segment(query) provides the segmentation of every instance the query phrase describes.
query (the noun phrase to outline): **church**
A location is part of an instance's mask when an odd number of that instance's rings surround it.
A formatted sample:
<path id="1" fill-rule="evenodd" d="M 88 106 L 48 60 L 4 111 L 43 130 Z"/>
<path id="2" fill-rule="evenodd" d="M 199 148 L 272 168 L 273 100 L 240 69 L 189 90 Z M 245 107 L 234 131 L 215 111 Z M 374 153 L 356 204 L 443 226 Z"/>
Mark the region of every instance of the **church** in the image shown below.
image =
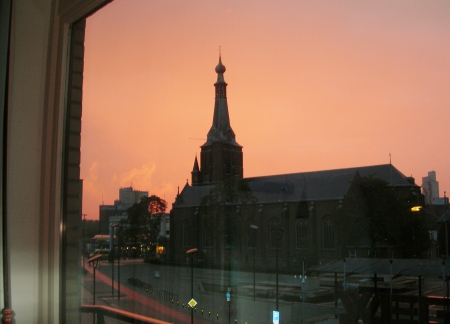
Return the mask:
<path id="1" fill-rule="evenodd" d="M 200 161 L 195 157 L 191 174 L 191 184 L 187 183 L 177 196 L 172 208 L 170 217 L 171 231 L 169 259 L 172 264 L 186 264 L 186 250 L 197 248 L 197 264 L 207 267 L 234 269 L 253 269 L 254 264 L 258 269 L 275 269 L 276 264 L 284 271 L 300 270 L 304 261 L 311 265 L 330 260 L 351 257 L 371 257 L 375 252 L 380 257 L 392 256 L 393 251 L 387 246 L 380 246 L 376 252 L 370 244 L 355 246 L 343 246 L 338 242 L 335 223 L 336 212 L 342 207 L 355 176 L 365 177 L 370 176 L 384 181 L 395 190 L 396 195 L 405 199 L 412 195 L 419 197 L 415 203 L 420 202 L 421 193 L 413 178 L 405 176 L 391 164 L 357 167 L 342 169 L 245 178 L 243 174 L 243 147 L 237 143 L 235 134 L 231 126 L 227 101 L 227 84 L 224 78 L 225 68 L 219 55 L 219 62 L 215 69 L 217 80 L 215 84 L 215 100 L 212 126 L 207 134 L 206 142 L 201 146 Z"/>

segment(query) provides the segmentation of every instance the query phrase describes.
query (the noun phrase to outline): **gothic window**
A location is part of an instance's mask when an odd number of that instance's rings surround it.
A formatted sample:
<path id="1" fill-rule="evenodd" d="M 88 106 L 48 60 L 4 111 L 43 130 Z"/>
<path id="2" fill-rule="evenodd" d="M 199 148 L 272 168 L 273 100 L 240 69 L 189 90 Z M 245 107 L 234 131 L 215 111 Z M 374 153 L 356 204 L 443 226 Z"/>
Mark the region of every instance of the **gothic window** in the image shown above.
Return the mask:
<path id="1" fill-rule="evenodd" d="M 247 247 L 250 248 L 256 248 L 257 238 L 257 230 L 249 228 L 248 231 L 248 240 Z"/>
<path id="2" fill-rule="evenodd" d="M 230 175 L 231 173 L 231 159 L 230 152 L 224 152 L 224 172 L 226 175 Z"/>
<path id="3" fill-rule="evenodd" d="M 184 220 L 182 224 L 182 243 L 184 247 L 189 247 L 190 245 L 189 224 L 187 220 Z"/>
<path id="4" fill-rule="evenodd" d="M 233 220 L 232 218 L 228 213 L 225 218 L 225 229 L 224 233 L 225 247 L 228 248 L 234 248 L 235 243 L 234 240 L 234 235 L 232 234 L 236 231 L 233 231 Z"/>
<path id="5" fill-rule="evenodd" d="M 323 245 L 323 249 L 334 249 L 335 247 L 335 241 L 334 228 L 333 224 L 329 218 L 330 217 L 327 217 L 323 220 L 322 225 Z"/>
<path id="6" fill-rule="evenodd" d="M 203 174 L 208 175 L 210 172 L 210 165 L 209 152 L 204 152 L 206 153 L 202 154 L 202 160 L 201 167 Z"/>
<path id="7" fill-rule="evenodd" d="M 278 243 L 278 247 L 280 247 L 282 231 L 280 222 L 278 218 L 275 217 L 270 219 L 269 224 L 269 235 L 270 247 L 272 248 L 276 248 Z"/>
<path id="8" fill-rule="evenodd" d="M 306 219 L 298 218 L 295 223 L 296 243 L 296 248 L 300 248 L 305 247 L 305 239 L 308 235 L 308 222 Z"/>
<path id="9" fill-rule="evenodd" d="M 236 174 L 242 176 L 243 160 L 242 152 L 238 152 L 236 160 Z"/>

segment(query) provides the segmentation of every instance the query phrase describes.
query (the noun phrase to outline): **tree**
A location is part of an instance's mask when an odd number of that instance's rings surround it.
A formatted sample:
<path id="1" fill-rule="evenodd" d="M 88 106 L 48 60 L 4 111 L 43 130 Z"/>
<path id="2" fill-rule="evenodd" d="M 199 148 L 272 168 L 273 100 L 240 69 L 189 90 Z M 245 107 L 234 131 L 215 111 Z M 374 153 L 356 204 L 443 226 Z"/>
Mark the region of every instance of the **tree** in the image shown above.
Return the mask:
<path id="1" fill-rule="evenodd" d="M 95 235 L 99 234 L 99 221 L 97 220 L 83 220 L 84 224 L 83 225 L 83 237 L 87 240 L 88 240 L 92 239 Z"/>
<path id="2" fill-rule="evenodd" d="M 161 216 L 165 211 L 167 205 L 166 201 L 157 196 L 154 195 L 141 198 L 140 202 L 132 205 L 127 211 L 128 217 L 120 222 L 123 228 L 120 232 L 122 238 L 136 243 L 138 242 L 155 243 L 158 238 L 160 230 Z"/>
<path id="3" fill-rule="evenodd" d="M 401 253 L 403 257 L 417 257 L 428 249 L 430 243 L 424 220 L 420 213 L 412 213 L 407 200 L 400 199 L 394 188 L 384 181 L 373 176 L 362 177 L 356 174 L 345 197 L 343 205 L 336 215 L 336 226 L 340 243 L 344 246 L 352 245 L 356 246 L 364 244 L 364 240 L 369 240 L 373 250 L 378 246 L 395 246 Z"/>

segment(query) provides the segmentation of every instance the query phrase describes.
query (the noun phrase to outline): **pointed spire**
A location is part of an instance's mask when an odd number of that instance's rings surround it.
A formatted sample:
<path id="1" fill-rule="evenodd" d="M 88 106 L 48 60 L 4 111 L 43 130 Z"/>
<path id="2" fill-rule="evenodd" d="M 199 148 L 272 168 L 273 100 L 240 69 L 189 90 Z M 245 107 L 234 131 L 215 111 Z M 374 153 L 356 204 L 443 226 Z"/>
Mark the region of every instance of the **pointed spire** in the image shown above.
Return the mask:
<path id="1" fill-rule="evenodd" d="M 207 143 L 204 145 L 214 142 L 227 142 L 236 146 L 240 146 L 235 139 L 235 134 L 231 127 L 230 122 L 227 100 L 226 90 L 227 84 L 224 80 L 224 75 L 226 69 L 222 62 L 221 58 L 221 54 L 219 54 L 219 62 L 214 71 L 218 74 L 217 78 L 217 82 L 214 84 L 215 88 L 215 103 L 213 120 L 213 124 L 207 135 Z"/>
<path id="2" fill-rule="evenodd" d="M 196 155 L 195 157 L 193 169 L 193 172 L 199 172 L 200 170 L 197 157 Z"/>
<path id="3" fill-rule="evenodd" d="M 199 185 L 201 181 L 201 174 L 199 165 L 198 160 L 196 155 L 195 157 L 193 169 L 191 173 L 192 178 L 191 179 L 192 186 Z"/>

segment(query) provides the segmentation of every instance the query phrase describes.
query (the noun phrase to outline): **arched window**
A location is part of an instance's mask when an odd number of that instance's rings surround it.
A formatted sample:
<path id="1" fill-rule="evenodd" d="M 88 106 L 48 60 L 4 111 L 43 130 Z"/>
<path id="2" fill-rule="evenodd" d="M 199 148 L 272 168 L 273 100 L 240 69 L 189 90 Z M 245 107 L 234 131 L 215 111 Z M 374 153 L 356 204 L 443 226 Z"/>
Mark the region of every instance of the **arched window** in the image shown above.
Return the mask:
<path id="1" fill-rule="evenodd" d="M 272 248 L 276 248 L 278 243 L 278 247 L 280 247 L 282 231 L 280 222 L 278 218 L 274 217 L 270 219 L 269 224 L 269 229 L 270 247 Z"/>
<path id="2" fill-rule="evenodd" d="M 186 219 L 182 224 L 182 243 L 184 247 L 189 247 L 190 245 L 190 238 L 189 223 Z"/>
<path id="3" fill-rule="evenodd" d="M 308 222 L 306 219 L 298 218 L 295 223 L 296 243 L 296 248 L 300 248 L 305 247 L 305 239 L 308 235 Z"/>
<path id="4" fill-rule="evenodd" d="M 223 163 L 224 167 L 224 171 L 225 175 L 230 175 L 231 173 L 231 156 L 230 152 L 226 151 L 225 153 L 224 151 L 224 159 Z"/>
<path id="5" fill-rule="evenodd" d="M 334 249 L 335 247 L 334 226 L 329 217 L 325 217 L 322 223 L 323 244 L 323 249 Z"/>
<path id="6" fill-rule="evenodd" d="M 255 229 L 249 228 L 247 229 L 248 233 L 248 237 L 247 246 L 249 248 L 256 248 L 257 242 L 257 230 Z"/>

